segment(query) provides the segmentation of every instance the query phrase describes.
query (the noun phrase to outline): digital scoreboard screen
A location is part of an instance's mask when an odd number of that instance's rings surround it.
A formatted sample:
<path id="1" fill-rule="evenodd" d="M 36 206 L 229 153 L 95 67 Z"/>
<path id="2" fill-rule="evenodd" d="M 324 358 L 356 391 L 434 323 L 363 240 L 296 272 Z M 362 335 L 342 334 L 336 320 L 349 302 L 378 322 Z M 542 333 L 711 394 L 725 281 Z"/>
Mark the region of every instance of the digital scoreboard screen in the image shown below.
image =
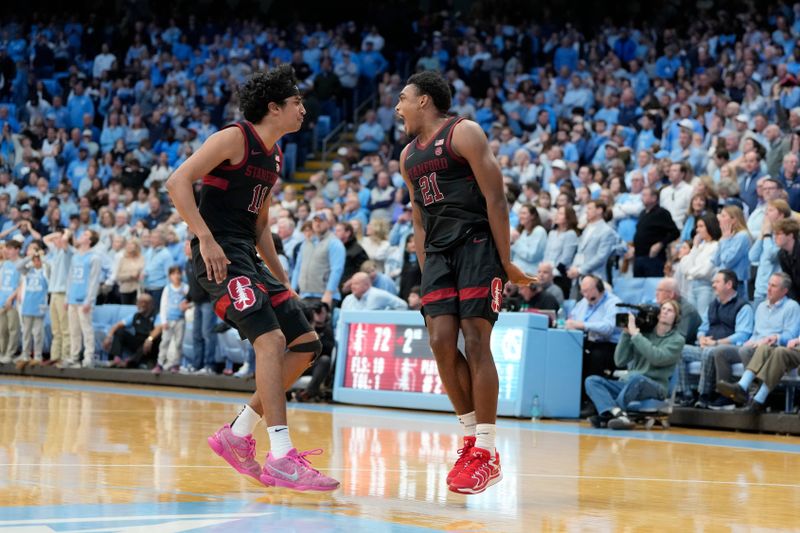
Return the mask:
<path id="1" fill-rule="evenodd" d="M 438 368 L 430 347 L 427 329 L 423 326 L 418 326 L 353 322 L 349 324 L 347 335 L 346 363 L 343 387 L 352 389 L 441 394 L 446 394 L 438 372 Z M 523 329 L 518 327 L 496 327 L 492 332 L 491 345 L 500 380 L 500 399 L 511 399 L 516 397 L 522 355 Z M 463 354 L 463 339 L 459 338 L 459 345 Z"/>

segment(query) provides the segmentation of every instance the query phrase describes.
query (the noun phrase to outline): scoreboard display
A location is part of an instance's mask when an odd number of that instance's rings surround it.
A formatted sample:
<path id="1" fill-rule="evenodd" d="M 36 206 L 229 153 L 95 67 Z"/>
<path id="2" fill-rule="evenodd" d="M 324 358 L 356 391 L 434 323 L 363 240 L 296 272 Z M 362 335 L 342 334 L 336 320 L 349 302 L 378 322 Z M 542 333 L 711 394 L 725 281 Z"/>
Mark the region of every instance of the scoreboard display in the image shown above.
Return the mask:
<path id="1" fill-rule="evenodd" d="M 337 326 L 337 352 L 333 399 L 347 403 L 438 410 L 452 409 L 434 357 L 429 344 L 429 336 L 421 315 L 417 312 L 389 311 L 346 311 L 341 314 Z M 547 327 L 547 317 L 526 313 L 502 313 L 493 330 L 490 343 L 499 378 L 498 413 L 518 417 L 529 393 L 523 390 L 526 375 L 534 368 L 526 363 L 526 346 L 538 345 L 542 351 L 547 346 L 544 338 Z M 463 337 L 459 336 L 458 344 L 463 354 Z"/>

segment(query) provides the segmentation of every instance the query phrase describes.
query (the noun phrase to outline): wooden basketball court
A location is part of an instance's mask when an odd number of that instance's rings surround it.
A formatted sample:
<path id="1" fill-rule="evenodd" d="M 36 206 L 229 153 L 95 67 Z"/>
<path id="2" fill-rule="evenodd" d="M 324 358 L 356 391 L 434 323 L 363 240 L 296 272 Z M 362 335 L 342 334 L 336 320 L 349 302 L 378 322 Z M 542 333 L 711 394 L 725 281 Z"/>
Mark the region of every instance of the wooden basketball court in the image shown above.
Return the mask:
<path id="1" fill-rule="evenodd" d="M 452 415 L 334 405 L 289 404 L 293 442 L 301 449 L 323 447 L 326 453 L 313 464 L 341 480 L 342 488 L 330 494 L 299 493 L 260 486 L 238 475 L 206 447 L 206 437 L 233 417 L 244 396 L 231 393 L 0 376 L 0 532 L 101 531 L 177 532 L 182 531 L 420 531 L 693 531 L 790 530 L 800 528 L 800 438 L 676 429 L 620 433 L 589 428 L 586 423 L 499 420 L 498 441 L 505 479 L 481 495 L 467 497 L 448 492 L 444 480 L 460 439 L 459 429 Z M 263 459 L 268 443 L 264 429 L 259 426 L 259 459 Z"/>

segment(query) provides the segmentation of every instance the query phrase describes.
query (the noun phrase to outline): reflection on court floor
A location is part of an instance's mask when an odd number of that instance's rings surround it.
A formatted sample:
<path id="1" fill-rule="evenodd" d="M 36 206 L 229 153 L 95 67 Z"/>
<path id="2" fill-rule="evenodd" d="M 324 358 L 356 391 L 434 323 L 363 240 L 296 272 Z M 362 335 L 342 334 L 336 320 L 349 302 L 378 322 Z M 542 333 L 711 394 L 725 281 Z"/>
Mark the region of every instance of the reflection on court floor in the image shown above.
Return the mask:
<path id="1" fill-rule="evenodd" d="M 341 480 L 343 488 L 331 494 L 305 494 L 259 486 L 236 474 L 208 449 L 204 439 L 234 414 L 243 397 L 231 394 L 59 381 L 0 378 L 0 531 L 187 531 L 191 530 L 348 531 L 567 531 L 634 529 L 649 530 L 790 529 L 797 525 L 796 510 L 800 501 L 800 442 L 794 438 L 676 430 L 614 434 L 573 423 L 537 423 L 505 419 L 499 422 L 498 443 L 505 479 L 479 496 L 450 494 L 444 481 L 461 439 L 453 416 L 348 406 L 290 405 L 290 423 L 293 439 L 300 448 L 323 447 L 326 453 L 313 463 Z M 267 437 L 259 427 L 259 459 L 266 451 Z"/>

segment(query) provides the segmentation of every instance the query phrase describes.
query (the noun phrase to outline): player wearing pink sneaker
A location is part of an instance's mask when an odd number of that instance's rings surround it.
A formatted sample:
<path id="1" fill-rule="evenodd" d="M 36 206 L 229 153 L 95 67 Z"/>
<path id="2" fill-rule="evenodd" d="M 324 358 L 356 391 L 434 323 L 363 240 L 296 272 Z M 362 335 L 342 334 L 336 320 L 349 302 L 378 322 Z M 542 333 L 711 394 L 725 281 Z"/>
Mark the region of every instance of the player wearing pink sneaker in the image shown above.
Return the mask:
<path id="1" fill-rule="evenodd" d="M 269 486 L 283 487 L 301 491 L 331 491 L 339 487 L 339 482 L 321 473 L 312 467 L 306 457 L 310 455 L 321 455 L 323 450 L 317 449 L 299 453 L 296 449 L 291 449 L 283 458 L 275 458 L 270 451 L 267 457 L 260 478 L 261 482 Z"/>
<path id="2" fill-rule="evenodd" d="M 167 180 L 167 189 L 177 210 L 195 237 L 192 241 L 192 263 L 197 281 L 211 297 L 217 315 L 250 341 L 255 351 L 256 391 L 228 429 L 224 427 L 208 439 L 210 447 L 239 472 L 258 478 L 253 431 L 262 417 L 267 427 L 272 457 L 282 459 L 294 449 L 287 424 L 285 392 L 321 352 L 322 346 L 316 333 L 307 321 L 300 303 L 278 258 L 269 225 L 271 190 L 280 177 L 284 159 L 277 141 L 285 134 L 298 131 L 304 118 L 305 110 L 291 65 L 282 65 L 267 72 L 256 72 L 239 90 L 240 107 L 245 119 L 230 125 L 210 136 Z M 294 488 L 330 483 L 314 470 L 304 474 L 304 484 Z M 198 207 L 192 184 L 201 178 L 203 182 Z M 322 477 L 315 483 L 311 478 L 316 475 Z"/>
<path id="3" fill-rule="evenodd" d="M 242 474 L 247 475 L 259 481 L 262 469 L 258 462 L 255 459 L 255 453 L 256 443 L 251 434 L 242 437 L 235 435 L 231 430 L 230 425 L 226 424 L 212 436 L 208 438 L 208 444 L 216 454 L 223 458 L 235 469 Z"/>

